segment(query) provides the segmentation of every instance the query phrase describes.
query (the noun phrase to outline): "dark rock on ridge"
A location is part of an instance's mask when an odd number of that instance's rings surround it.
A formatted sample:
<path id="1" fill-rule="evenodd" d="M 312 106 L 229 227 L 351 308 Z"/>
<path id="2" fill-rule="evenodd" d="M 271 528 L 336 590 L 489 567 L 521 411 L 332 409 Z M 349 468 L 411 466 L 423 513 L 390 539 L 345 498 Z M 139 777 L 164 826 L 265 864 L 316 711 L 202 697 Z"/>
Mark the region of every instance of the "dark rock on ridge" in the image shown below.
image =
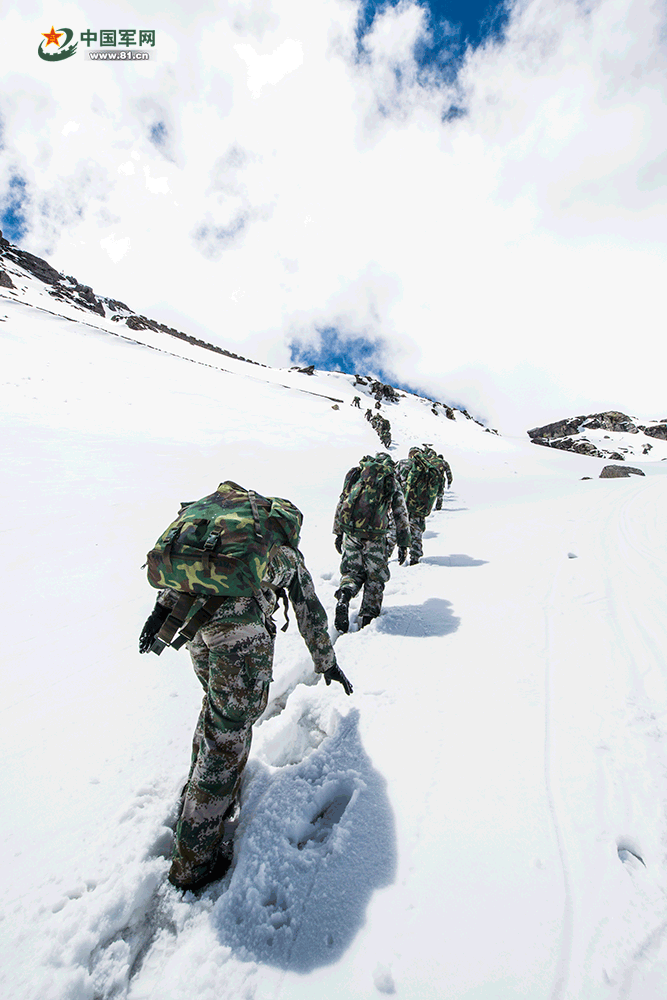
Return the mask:
<path id="1" fill-rule="evenodd" d="M 79 283 L 75 277 L 62 275 L 45 261 L 19 248 L 0 238 L 0 261 L 7 260 L 23 269 L 49 286 L 48 291 L 56 299 L 96 313 L 104 318 L 109 313 L 112 321 L 119 322 L 124 321 L 129 328 L 136 331 L 147 329 L 161 332 L 221 355 L 254 364 L 261 364 L 236 354 L 147 318 L 133 313 L 125 304 L 117 300 L 96 296 L 92 288 Z M 0 279 L 0 286 L 14 288 L 10 276 L 0 269 L 0 275 L 5 275 L 7 281 Z"/>
<path id="2" fill-rule="evenodd" d="M 623 466 L 608 465 L 601 470 L 599 478 L 628 478 L 631 474 L 643 476 L 646 474 L 643 471 L 637 468 L 625 465 Z"/>

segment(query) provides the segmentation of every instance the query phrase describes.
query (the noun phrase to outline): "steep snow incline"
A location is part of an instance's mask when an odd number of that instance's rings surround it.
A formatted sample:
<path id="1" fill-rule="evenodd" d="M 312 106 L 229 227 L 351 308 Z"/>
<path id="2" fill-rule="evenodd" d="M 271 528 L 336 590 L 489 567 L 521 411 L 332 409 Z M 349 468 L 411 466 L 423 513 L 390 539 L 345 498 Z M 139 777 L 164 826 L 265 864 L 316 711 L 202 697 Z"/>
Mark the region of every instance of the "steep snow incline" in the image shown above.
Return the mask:
<path id="1" fill-rule="evenodd" d="M 164 882 L 175 814 L 200 695 L 185 652 L 139 657 L 136 638 L 153 600 L 139 565 L 180 500 L 202 495 L 224 477 L 293 499 L 305 511 L 304 553 L 330 617 L 339 575 L 330 522 L 344 472 L 363 454 L 378 449 L 379 440 L 350 399 L 363 392 L 348 375 L 280 373 L 247 365 L 227 373 L 136 346 L 15 303 L 2 304 L 3 386 L 4 550 L 7 557 L 2 714 L 2 761 L 5 787 L 2 992 L 19 1000 L 326 998 L 410 997 L 663 1000 L 667 985 L 665 844 L 667 693 L 665 689 L 665 468 L 646 464 L 646 479 L 583 482 L 602 462 L 496 437 L 464 417 L 434 416 L 428 402 L 409 395 L 381 410 L 391 420 L 399 458 L 410 444 L 431 441 L 450 461 L 456 478 L 442 511 L 429 518 L 422 564 L 393 568 L 381 618 L 358 633 L 337 637 L 337 656 L 356 687 L 353 697 L 314 681 L 308 654 L 295 628 L 278 637 L 272 700 L 255 733 L 232 872 L 197 898 L 178 895 Z"/>

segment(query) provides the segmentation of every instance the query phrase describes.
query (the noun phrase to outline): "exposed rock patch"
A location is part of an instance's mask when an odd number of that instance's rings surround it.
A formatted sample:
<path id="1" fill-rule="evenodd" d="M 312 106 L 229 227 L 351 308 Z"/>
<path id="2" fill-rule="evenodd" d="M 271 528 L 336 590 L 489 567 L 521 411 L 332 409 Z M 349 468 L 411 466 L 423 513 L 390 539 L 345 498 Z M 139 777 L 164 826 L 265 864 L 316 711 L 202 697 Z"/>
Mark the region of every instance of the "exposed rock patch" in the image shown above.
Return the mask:
<path id="1" fill-rule="evenodd" d="M 189 335 L 143 316 L 134 314 L 132 310 L 122 302 L 96 295 L 91 287 L 80 283 L 72 276 L 60 274 L 52 266 L 42 259 L 19 248 L 0 238 L 0 261 L 6 260 L 21 268 L 47 285 L 49 294 L 58 301 L 66 302 L 80 309 L 91 311 L 103 317 L 108 316 L 115 322 L 124 322 L 132 331 L 149 330 L 164 333 L 224 356 L 255 364 L 259 363 Z M 0 286 L 15 288 L 11 278 L 5 271 L 0 269 Z"/>
<path id="2" fill-rule="evenodd" d="M 589 415 L 576 416 L 531 429 L 527 432 L 533 444 L 555 448 L 593 457 L 625 461 L 626 455 L 647 455 L 653 446 L 643 438 L 643 434 L 667 441 L 667 421 L 653 422 L 649 424 L 641 424 L 634 418 L 620 411 L 611 410 Z M 609 432 L 604 434 L 596 433 L 602 431 Z"/>
<path id="3" fill-rule="evenodd" d="M 601 470 L 599 478 L 626 478 L 632 475 L 638 475 L 643 476 L 646 474 L 643 471 L 637 468 L 626 465 L 622 466 L 608 465 Z"/>

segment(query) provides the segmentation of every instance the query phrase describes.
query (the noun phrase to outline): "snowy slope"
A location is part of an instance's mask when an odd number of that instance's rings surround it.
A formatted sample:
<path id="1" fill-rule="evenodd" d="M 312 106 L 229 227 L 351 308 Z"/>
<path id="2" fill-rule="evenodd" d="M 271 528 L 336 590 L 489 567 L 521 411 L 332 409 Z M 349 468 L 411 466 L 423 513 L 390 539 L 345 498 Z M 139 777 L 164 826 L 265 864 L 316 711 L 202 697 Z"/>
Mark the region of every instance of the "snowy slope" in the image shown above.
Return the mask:
<path id="1" fill-rule="evenodd" d="M 402 458 L 410 444 L 430 441 L 449 458 L 455 478 L 444 507 L 429 519 L 422 564 L 392 569 L 382 616 L 366 630 L 337 637 L 336 656 L 356 687 L 352 697 L 315 683 L 307 652 L 295 628 L 278 638 L 272 701 L 255 733 L 233 871 L 198 898 L 180 896 L 164 884 L 171 834 L 200 695 L 185 652 L 139 657 L 136 638 L 154 600 L 140 564 L 181 500 L 202 496 L 226 477 L 294 500 L 305 512 L 303 551 L 331 619 L 338 576 L 330 522 L 345 470 L 380 442 L 351 399 L 365 392 L 349 375 L 289 373 L 216 356 L 148 330 L 123 339 L 104 317 L 71 316 L 60 302 L 46 313 L 38 284 L 21 296 L 1 290 L 4 585 L 2 736 L 4 788 L 1 993 L 22 1000 L 286 998 L 504 998 L 662 999 L 667 989 L 666 769 L 667 695 L 665 680 L 665 466 L 636 459 L 646 478 L 598 481 L 603 461 L 496 437 L 458 413 L 452 422 L 415 395 L 384 406 Z"/>

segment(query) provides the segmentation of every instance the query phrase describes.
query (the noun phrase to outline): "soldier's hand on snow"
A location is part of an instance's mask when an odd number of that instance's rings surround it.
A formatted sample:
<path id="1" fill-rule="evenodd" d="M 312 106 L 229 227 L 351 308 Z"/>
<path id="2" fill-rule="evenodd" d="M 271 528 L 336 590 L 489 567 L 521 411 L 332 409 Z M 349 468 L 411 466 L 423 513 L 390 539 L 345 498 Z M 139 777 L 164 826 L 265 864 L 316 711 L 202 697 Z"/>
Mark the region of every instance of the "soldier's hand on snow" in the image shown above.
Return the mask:
<path id="1" fill-rule="evenodd" d="M 342 555 L 343 541 L 343 534 L 338 534 L 335 539 L 335 547 L 338 553 Z"/>
<path id="2" fill-rule="evenodd" d="M 398 547 L 398 561 L 400 565 L 403 565 L 406 559 L 407 555 L 407 547 Z"/>
<path id="3" fill-rule="evenodd" d="M 144 625 L 139 640 L 139 652 L 143 654 L 149 652 L 163 624 L 170 612 L 168 608 L 156 603 L 154 608 Z"/>
<path id="4" fill-rule="evenodd" d="M 342 685 L 345 692 L 349 696 L 353 691 L 353 687 L 349 680 L 336 664 L 323 673 L 327 687 L 332 681 L 336 681 Z"/>

